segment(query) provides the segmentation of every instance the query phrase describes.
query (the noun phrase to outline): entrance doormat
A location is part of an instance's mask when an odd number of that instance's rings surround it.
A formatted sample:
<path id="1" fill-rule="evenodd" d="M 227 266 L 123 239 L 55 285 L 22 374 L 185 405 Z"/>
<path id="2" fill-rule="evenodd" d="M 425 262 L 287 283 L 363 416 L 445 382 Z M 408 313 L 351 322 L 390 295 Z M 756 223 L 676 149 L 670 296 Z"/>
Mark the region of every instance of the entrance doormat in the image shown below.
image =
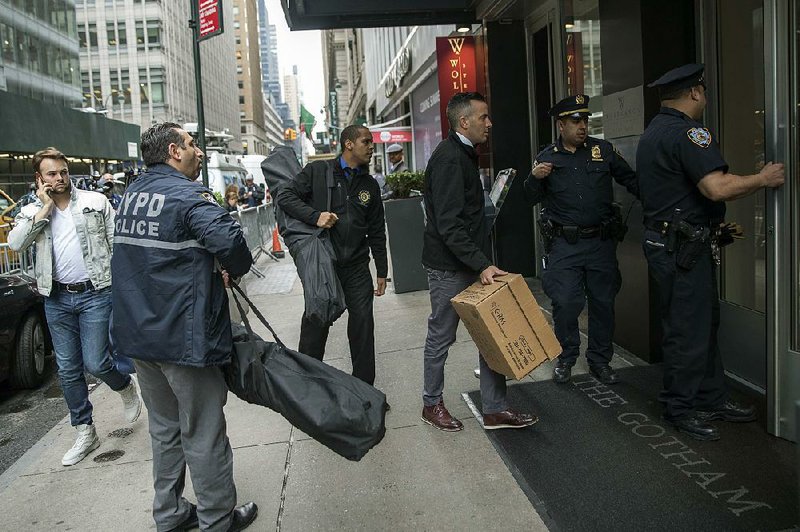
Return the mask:
<path id="1" fill-rule="evenodd" d="M 485 432 L 550 530 L 576 531 L 713 530 L 793 530 L 798 524 L 797 452 L 795 444 L 766 434 L 763 411 L 758 422 L 743 424 L 714 422 L 720 429 L 721 441 L 699 442 L 677 431 L 660 419 L 662 408 L 656 397 L 661 387 L 662 368 L 658 365 L 619 369 L 620 384 L 605 387 L 588 374 L 574 376 L 570 383 L 560 385 L 547 381 L 508 386 L 510 407 L 539 415 L 539 422 L 527 429 L 489 431 Z M 480 405 L 479 391 L 469 393 L 472 403 Z"/>

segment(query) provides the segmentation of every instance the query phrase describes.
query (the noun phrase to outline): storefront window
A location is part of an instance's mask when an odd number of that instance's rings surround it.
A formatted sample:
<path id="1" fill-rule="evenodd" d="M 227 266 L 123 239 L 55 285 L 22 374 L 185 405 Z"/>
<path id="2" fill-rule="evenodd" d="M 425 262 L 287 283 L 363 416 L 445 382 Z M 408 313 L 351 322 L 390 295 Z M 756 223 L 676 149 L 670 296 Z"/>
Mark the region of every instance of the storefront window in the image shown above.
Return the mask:
<path id="1" fill-rule="evenodd" d="M 590 98 L 590 106 L 589 135 L 603 138 L 602 76 L 600 38 L 599 0 L 564 0 L 563 6 L 565 37 L 564 49 L 566 56 L 566 94 L 587 94 Z"/>

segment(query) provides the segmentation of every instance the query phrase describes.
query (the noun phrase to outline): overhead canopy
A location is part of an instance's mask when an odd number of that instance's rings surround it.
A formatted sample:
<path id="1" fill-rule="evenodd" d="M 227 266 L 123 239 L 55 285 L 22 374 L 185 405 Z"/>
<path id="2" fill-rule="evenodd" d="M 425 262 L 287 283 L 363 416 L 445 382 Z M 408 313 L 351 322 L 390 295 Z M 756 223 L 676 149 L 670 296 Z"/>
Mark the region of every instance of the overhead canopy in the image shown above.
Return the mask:
<path id="1" fill-rule="evenodd" d="M 372 0 L 368 2 L 361 0 L 281 0 L 287 23 L 291 30 L 298 30 L 377 27 L 474 23 L 478 21 L 475 10 L 478 0 Z"/>

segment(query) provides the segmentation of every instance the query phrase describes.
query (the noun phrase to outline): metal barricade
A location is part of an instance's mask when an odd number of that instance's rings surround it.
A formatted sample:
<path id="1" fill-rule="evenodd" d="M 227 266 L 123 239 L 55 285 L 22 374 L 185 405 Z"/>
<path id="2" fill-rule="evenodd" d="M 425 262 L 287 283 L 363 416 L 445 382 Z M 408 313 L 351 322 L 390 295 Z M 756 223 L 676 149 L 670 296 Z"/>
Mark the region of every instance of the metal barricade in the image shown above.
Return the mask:
<path id="1" fill-rule="evenodd" d="M 0 274 L 24 273 L 33 276 L 34 252 L 34 246 L 30 246 L 24 252 L 17 252 L 12 250 L 7 243 L 0 244 Z"/>

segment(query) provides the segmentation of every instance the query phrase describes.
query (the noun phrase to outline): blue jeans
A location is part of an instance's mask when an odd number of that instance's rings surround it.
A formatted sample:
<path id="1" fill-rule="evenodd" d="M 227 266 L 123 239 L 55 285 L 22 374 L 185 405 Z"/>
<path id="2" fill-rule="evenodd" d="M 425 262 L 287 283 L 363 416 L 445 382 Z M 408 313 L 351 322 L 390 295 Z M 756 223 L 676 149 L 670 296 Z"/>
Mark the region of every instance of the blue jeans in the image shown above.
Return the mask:
<path id="1" fill-rule="evenodd" d="M 56 355 L 60 383 L 70 414 L 72 426 L 92 423 L 92 407 L 88 397 L 88 388 L 84 374 L 84 370 L 105 382 L 112 389 L 118 392 L 130 384 L 130 377 L 119 372 L 114 365 L 109 352 L 108 334 L 109 318 L 111 310 L 111 287 L 96 291 L 92 290 L 81 293 L 70 293 L 56 289 L 45 300 L 45 312 Z"/>

